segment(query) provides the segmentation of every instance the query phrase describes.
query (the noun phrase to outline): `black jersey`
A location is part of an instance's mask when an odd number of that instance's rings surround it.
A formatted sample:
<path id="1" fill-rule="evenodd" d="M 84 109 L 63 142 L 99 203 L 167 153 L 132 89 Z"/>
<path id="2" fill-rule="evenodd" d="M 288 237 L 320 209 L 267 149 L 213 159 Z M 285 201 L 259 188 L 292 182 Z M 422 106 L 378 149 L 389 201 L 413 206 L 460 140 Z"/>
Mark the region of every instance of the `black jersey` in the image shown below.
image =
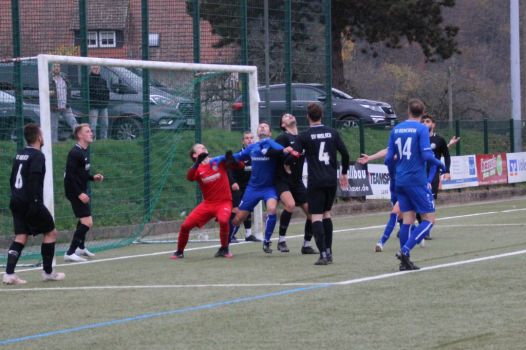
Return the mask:
<path id="1" fill-rule="evenodd" d="M 317 188 L 337 186 L 337 151 L 341 154 L 342 172 L 346 174 L 349 167 L 349 153 L 339 134 L 335 129 L 320 124 L 312 126 L 307 130 L 299 134 L 297 141 L 292 147 L 299 152 L 305 151 L 305 158 L 308 168 L 308 188 Z"/>
<path id="2" fill-rule="evenodd" d="M 89 180 L 93 180 L 93 176 L 90 175 L 90 157 L 87 149 L 83 149 L 80 145 L 76 144 L 70 151 L 68 154 L 64 178 L 65 194 L 68 199 L 78 198 L 81 193 L 87 193 L 88 183 Z"/>
<path id="3" fill-rule="evenodd" d="M 444 156 L 444 161 L 446 168 L 446 173 L 450 173 L 450 169 L 451 159 L 447 143 L 443 137 L 435 133 L 430 136 L 430 144 L 436 158 L 440 160 Z"/>
<path id="4" fill-rule="evenodd" d="M 11 198 L 15 202 L 28 204 L 31 202 L 38 202 L 42 203 L 43 199 L 43 195 L 44 179 L 46 170 L 45 163 L 45 156 L 41 151 L 32 147 L 27 147 L 17 153 L 15 157 L 10 178 Z"/>
<path id="5" fill-rule="evenodd" d="M 298 159 L 291 167 L 291 174 L 288 174 L 285 170 L 282 161 L 278 163 L 276 171 L 276 181 L 281 181 L 291 183 L 296 183 L 302 181 L 302 177 L 304 161 L 305 158 L 303 153 Z M 299 135 L 295 135 L 287 132 L 283 132 L 274 140 L 285 148 L 289 146 L 294 146 L 298 139 Z"/>
<path id="6" fill-rule="evenodd" d="M 237 183 L 241 190 L 245 190 L 247 186 L 251 176 L 251 162 L 250 158 L 244 161 L 244 168 L 240 169 L 230 168 L 228 170 L 230 184 Z"/>

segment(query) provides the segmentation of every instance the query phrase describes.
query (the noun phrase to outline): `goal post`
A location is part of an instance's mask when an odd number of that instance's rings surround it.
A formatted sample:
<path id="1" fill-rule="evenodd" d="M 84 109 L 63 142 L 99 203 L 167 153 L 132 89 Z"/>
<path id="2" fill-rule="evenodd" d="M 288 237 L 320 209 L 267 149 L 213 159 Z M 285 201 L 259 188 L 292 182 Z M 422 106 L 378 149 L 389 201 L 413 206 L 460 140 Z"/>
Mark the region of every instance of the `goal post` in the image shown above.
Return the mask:
<path id="1" fill-rule="evenodd" d="M 67 153 L 75 143 L 71 138 L 71 127 L 68 135 L 54 141 L 52 137 L 52 112 L 50 96 L 51 65 L 60 64 L 64 74 L 75 90 L 73 113 L 83 117 L 78 106 L 84 101 L 79 91 L 83 86 L 80 77 L 81 66 L 100 66 L 109 80 L 109 71 L 129 74 L 136 83 L 136 121 L 134 125 L 130 112 L 123 109 L 130 102 L 123 103 L 119 112 L 110 112 L 112 99 L 123 98 L 113 90 L 113 82 L 108 81 L 107 86 L 110 90 L 109 121 L 111 132 L 106 139 L 98 139 L 90 147 L 92 173 L 100 171 L 105 177 L 103 184 L 92 184 L 93 213 L 95 224 L 88 237 L 88 245 L 96 251 L 131 243 L 145 236 L 162 238 L 166 230 L 172 229 L 170 241 L 174 241 L 177 236 L 178 225 L 195 205 L 195 185 L 185 179 L 186 171 L 190 165 L 187 152 L 195 141 L 195 126 L 189 124 L 179 128 L 169 128 L 171 121 L 164 125 L 156 118 L 150 137 L 150 143 L 143 142 L 142 134 L 136 134 L 125 128 L 123 132 L 131 133 L 130 139 L 117 138 L 115 132 L 117 122 L 129 117 L 130 121 L 125 127 L 141 127 L 142 114 L 142 79 L 140 70 L 147 69 L 154 78 L 150 82 L 150 122 L 164 112 L 168 114 L 185 104 L 185 111 L 174 119 L 194 118 L 193 107 L 194 85 L 200 83 L 202 100 L 200 108 L 203 119 L 203 140 L 212 155 L 218 155 L 228 149 L 241 148 L 243 122 L 229 122 L 243 116 L 235 115 L 234 106 L 243 89 L 248 89 L 249 103 L 246 107 L 250 116 L 250 130 L 257 136 L 259 102 L 257 68 L 252 66 L 165 62 L 88 57 L 65 56 L 41 54 L 24 62 L 23 73 L 32 86 L 24 89 L 24 94 L 39 102 L 27 105 L 35 110 L 35 120 L 40 123 L 44 138 L 43 152 L 46 159 L 46 175 L 44 181 L 44 203 L 55 218 L 61 242 L 57 247 L 57 254 L 63 252 L 72 231 L 77 222 L 63 193 L 62 178 Z M 143 149 L 151 153 L 152 173 L 151 206 L 155 212 L 152 218 L 144 213 L 142 177 L 147 176 L 143 166 Z M 262 205 L 253 210 L 253 232 L 262 236 Z M 3 238 L 10 234 L 10 217 L 0 219 L 0 233 Z M 240 86 L 239 74 L 246 74 L 249 86 Z M 32 250 L 28 247 L 24 253 L 39 256 L 37 247 Z M 218 125 L 218 115 L 224 119 Z M 154 86 L 153 80 L 162 84 Z M 117 231 L 120 236 L 110 236 Z M 159 234 L 161 225 L 164 231 Z M 0 260 L 6 259 L 0 254 Z M 59 128 L 65 125 L 62 121 Z M 224 91 L 230 89 L 227 95 Z"/>

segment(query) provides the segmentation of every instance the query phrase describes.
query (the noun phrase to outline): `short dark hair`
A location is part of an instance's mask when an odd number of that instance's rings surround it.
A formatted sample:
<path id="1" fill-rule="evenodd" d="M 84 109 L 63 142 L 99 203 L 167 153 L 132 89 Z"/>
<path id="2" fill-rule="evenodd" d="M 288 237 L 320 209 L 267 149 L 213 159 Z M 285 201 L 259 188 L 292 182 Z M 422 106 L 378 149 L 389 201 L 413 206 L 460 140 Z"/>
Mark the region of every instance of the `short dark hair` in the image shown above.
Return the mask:
<path id="1" fill-rule="evenodd" d="M 37 124 L 33 123 L 28 123 L 24 128 L 24 136 L 25 140 L 28 145 L 31 145 L 37 142 L 38 138 L 41 134 L 41 132 L 40 128 Z"/>
<path id="2" fill-rule="evenodd" d="M 264 124 L 268 125 L 269 129 L 271 129 L 271 125 L 269 121 L 265 120 L 260 120 L 258 125 Z"/>
<path id="3" fill-rule="evenodd" d="M 323 115 L 323 111 L 321 105 L 318 103 L 313 102 L 308 104 L 307 109 L 307 115 L 309 119 L 315 122 L 320 121 Z"/>
<path id="4" fill-rule="evenodd" d="M 421 100 L 417 99 L 410 99 L 408 103 L 408 110 L 410 114 L 414 117 L 420 117 L 423 115 L 425 107 L 423 102 Z"/>
<path id="5" fill-rule="evenodd" d="M 436 123 L 435 118 L 430 114 L 425 113 L 424 115 L 423 113 L 422 120 L 428 119 L 431 120 L 432 123 Z"/>

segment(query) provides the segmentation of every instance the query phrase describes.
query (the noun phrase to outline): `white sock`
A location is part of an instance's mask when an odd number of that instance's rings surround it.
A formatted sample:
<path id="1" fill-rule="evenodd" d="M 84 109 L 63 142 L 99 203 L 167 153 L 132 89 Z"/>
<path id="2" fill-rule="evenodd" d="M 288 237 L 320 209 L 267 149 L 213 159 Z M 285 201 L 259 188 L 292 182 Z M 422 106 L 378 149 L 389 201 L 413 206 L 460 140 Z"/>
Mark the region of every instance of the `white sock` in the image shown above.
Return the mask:
<path id="1" fill-rule="evenodd" d="M 304 240 L 303 247 L 309 247 L 311 246 L 311 242 L 309 241 Z"/>
<path id="2" fill-rule="evenodd" d="M 252 235 L 251 230 L 250 228 L 246 229 L 245 230 L 245 236 L 248 237 Z"/>
<path id="3" fill-rule="evenodd" d="M 279 243 L 287 241 L 286 240 L 286 236 L 279 236 Z"/>

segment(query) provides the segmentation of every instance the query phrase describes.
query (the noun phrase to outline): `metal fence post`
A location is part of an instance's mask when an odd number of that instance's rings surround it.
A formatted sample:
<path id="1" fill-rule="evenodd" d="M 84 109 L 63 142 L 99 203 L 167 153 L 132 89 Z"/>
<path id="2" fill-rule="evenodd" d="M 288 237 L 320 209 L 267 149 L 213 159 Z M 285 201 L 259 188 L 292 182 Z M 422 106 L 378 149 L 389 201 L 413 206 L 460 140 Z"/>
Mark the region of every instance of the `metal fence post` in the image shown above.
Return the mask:
<path id="1" fill-rule="evenodd" d="M 248 17 L 248 9 L 247 0 L 240 0 L 241 31 L 241 64 L 248 65 Z M 244 130 L 248 130 L 251 128 L 250 124 L 249 105 L 248 82 L 248 75 L 243 73 L 241 76 L 242 96 L 243 107 L 242 111 L 243 121 L 243 126 Z"/>
<path id="2" fill-rule="evenodd" d="M 285 24 L 284 33 L 284 65 L 285 81 L 286 113 L 292 113 L 292 106 L 291 102 L 292 98 L 292 51 L 291 47 L 292 35 L 292 27 L 291 29 L 292 15 L 291 0 L 285 0 L 285 13 L 284 26 Z"/>
<path id="3" fill-rule="evenodd" d="M 455 122 L 455 126 L 456 132 L 455 130 L 456 137 L 460 137 L 460 122 L 461 121 L 457 120 Z M 456 145 L 456 155 L 459 156 L 460 156 L 461 152 L 461 145 L 459 140 Z"/>
<path id="4" fill-rule="evenodd" d="M 488 120 L 486 117 L 483 121 L 483 129 L 484 147 L 484 154 L 488 154 L 489 152 L 489 142 L 488 137 L 489 139 L 488 130 Z"/>
<path id="5" fill-rule="evenodd" d="M 142 68 L 142 86 L 143 118 L 143 135 L 144 179 L 144 206 L 145 220 L 148 222 L 151 218 L 151 164 L 150 153 L 151 151 L 150 140 L 150 70 Z M 148 0 L 141 0 L 141 38 L 142 60 L 149 60 L 149 11 Z"/>
<path id="6" fill-rule="evenodd" d="M 364 126 L 363 119 L 359 119 L 359 140 L 360 154 L 364 154 L 365 152 L 365 143 Z"/>
<path id="7" fill-rule="evenodd" d="M 23 106 L 23 99 L 22 80 L 21 65 L 21 61 L 14 61 L 14 69 L 15 99 L 15 114 L 16 120 L 13 126 L 16 127 L 17 145 L 18 151 L 24 147 L 23 129 L 24 127 Z M 15 59 L 21 57 L 20 26 L 19 3 L 18 0 L 12 0 L 11 8 L 12 22 L 13 56 Z M 7 127 L 11 127 L 10 123 Z"/>
<path id="8" fill-rule="evenodd" d="M 194 138 L 196 143 L 201 143 L 202 136 L 201 129 L 201 88 L 200 81 L 194 73 L 194 83 L 193 90 L 194 104 L 193 108 L 195 123 L 194 125 L 195 129 Z M 193 57 L 194 63 L 200 63 L 200 4 L 199 0 L 192 0 L 193 14 L 192 22 L 193 40 Z M 199 203 L 201 199 L 201 193 L 198 185 L 196 183 L 195 188 L 195 204 Z"/>
<path id="9" fill-rule="evenodd" d="M 325 88 L 326 92 L 325 111 L 326 125 L 333 127 L 332 104 L 332 17 L 331 19 L 332 11 L 331 0 L 324 0 L 325 43 L 325 61 L 326 77 Z"/>
<path id="10" fill-rule="evenodd" d="M 87 19 L 88 15 L 87 2 L 86 0 L 79 0 L 79 24 L 80 46 L 80 54 L 83 58 L 88 56 L 87 29 Z M 88 116 L 90 107 L 89 94 L 89 81 L 88 68 L 85 64 L 80 66 L 81 80 L 81 96 L 82 100 L 81 107 L 82 114 L 81 118 L 81 122 L 86 123 L 90 121 Z M 92 132 L 96 133 L 96 129 Z"/>

